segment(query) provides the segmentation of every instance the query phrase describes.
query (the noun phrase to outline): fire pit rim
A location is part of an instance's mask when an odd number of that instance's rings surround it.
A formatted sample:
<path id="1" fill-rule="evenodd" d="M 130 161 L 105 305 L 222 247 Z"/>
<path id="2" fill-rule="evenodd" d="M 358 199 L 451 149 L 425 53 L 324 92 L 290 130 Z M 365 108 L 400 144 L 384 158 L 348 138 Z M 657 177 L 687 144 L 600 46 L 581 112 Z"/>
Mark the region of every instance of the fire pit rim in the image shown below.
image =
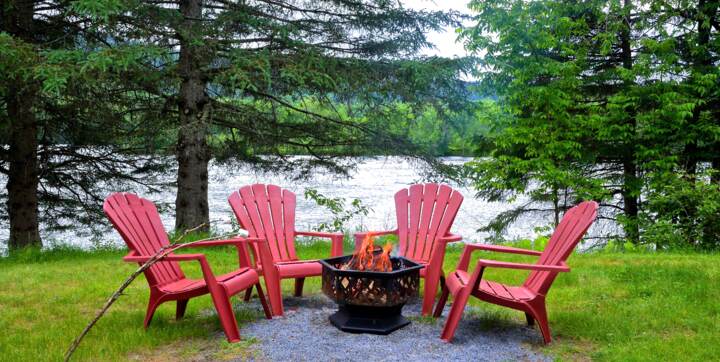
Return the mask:
<path id="1" fill-rule="evenodd" d="M 364 270 L 362 271 L 354 269 L 339 269 L 332 264 L 330 264 L 338 260 L 347 259 L 352 256 L 347 255 L 323 259 L 319 259 L 318 262 L 327 268 L 332 270 L 333 272 L 337 272 L 348 275 L 382 278 L 392 277 L 396 274 L 402 274 L 421 269 L 426 266 L 415 262 L 402 256 L 392 256 L 390 259 L 400 260 L 403 264 L 405 266 L 401 269 L 384 272 L 380 271 L 370 271 Z"/>

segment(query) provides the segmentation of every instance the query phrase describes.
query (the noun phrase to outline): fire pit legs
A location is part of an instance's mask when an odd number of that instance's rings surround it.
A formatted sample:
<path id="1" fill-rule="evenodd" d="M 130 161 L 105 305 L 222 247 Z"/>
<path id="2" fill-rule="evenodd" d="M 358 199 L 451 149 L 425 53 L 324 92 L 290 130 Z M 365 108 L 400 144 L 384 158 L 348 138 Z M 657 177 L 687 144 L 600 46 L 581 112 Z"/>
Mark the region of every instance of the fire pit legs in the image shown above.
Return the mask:
<path id="1" fill-rule="evenodd" d="M 386 335 L 411 323 L 401 313 L 403 305 L 388 307 L 373 307 L 349 305 L 339 307 L 338 311 L 329 317 L 331 323 L 339 329 L 345 332 L 356 333 L 366 333 Z"/>

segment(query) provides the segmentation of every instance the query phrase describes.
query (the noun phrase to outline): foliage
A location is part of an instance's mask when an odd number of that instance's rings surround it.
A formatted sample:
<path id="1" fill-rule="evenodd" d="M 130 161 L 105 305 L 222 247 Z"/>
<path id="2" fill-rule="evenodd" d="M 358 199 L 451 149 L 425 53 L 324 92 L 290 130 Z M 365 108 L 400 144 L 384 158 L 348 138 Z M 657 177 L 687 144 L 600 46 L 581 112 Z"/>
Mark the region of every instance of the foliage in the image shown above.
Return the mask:
<path id="1" fill-rule="evenodd" d="M 409 10 L 389 1 L 329 1 L 325 2 L 299 1 L 291 3 L 264 1 L 237 4 L 220 1 L 207 1 L 200 4 L 202 22 L 185 23 L 176 1 L 159 3 L 137 0 L 119 4 L 115 1 L 80 1 L 74 2 L 75 10 L 91 18 L 97 30 L 115 41 L 105 46 L 111 49 L 121 45 L 150 43 L 163 50 L 164 57 L 151 56 L 144 59 L 145 69 L 137 74 L 136 85 L 151 96 L 156 105 L 147 109 L 164 109 L 168 117 L 177 115 L 171 104 L 182 103 L 181 80 L 189 78 L 181 59 L 173 55 L 179 48 L 192 50 L 193 77 L 200 73 L 208 104 L 212 109 L 208 134 L 221 134 L 210 142 L 213 154 L 254 163 L 263 168 L 307 176 L 311 169 L 320 167 L 342 174 L 350 165 L 341 157 L 371 153 L 398 153 L 417 156 L 426 149 L 408 143 L 404 132 L 392 133 L 387 125 L 395 101 L 410 102 L 422 113 L 426 106 L 458 113 L 464 109 L 468 91 L 457 75 L 472 68 L 472 60 L 416 56 L 418 51 L 429 46 L 424 33 L 448 25 L 459 25 L 460 14 Z M 303 158 L 289 157 L 298 153 L 312 156 Z M 157 81 L 147 83 L 148 74 Z"/>
<path id="2" fill-rule="evenodd" d="M 77 228 L 78 223 L 91 226 L 78 231 L 99 230 L 102 211 L 98 206 L 107 192 L 106 185 L 111 184 L 118 188 L 152 190 L 157 186 L 155 176 L 165 168 L 161 161 L 139 154 L 152 139 L 154 129 L 162 128 L 162 123 L 139 123 L 132 115 L 142 107 L 144 96 L 127 88 L 122 80 L 125 74 L 136 72 L 142 58 L 160 55 L 153 46 L 122 45 L 111 49 L 97 48 L 102 41 L 79 13 L 75 13 L 68 2 L 49 1 L 38 7 L 31 2 L 14 1 L 2 4 L 3 20 L 0 24 L 0 144 L 0 176 L 8 182 L 8 188 L 0 189 L 0 201 L 4 207 L 0 219 L 4 225 L 8 220 L 11 205 L 17 208 L 13 212 L 25 215 L 41 213 L 44 226 L 49 229 Z M 29 174 L 34 180 L 21 181 L 15 190 L 37 185 L 37 189 L 23 190 L 38 195 L 39 207 L 30 200 L 9 204 L 10 180 L 18 174 Z M 29 152 L 26 156 L 37 160 L 31 163 L 15 157 L 19 149 Z M 31 22 L 30 27 L 21 26 L 25 22 Z"/>
<path id="3" fill-rule="evenodd" d="M 658 248 L 669 248 L 687 246 L 695 246 L 706 249 L 720 249 L 720 184 L 709 181 L 712 175 L 704 173 L 698 175 L 699 181 L 689 177 L 685 174 L 667 175 L 671 178 L 662 181 L 659 189 L 651 188 L 648 196 L 647 206 L 648 214 L 643 222 L 646 238 L 653 241 Z"/>
<path id="4" fill-rule="evenodd" d="M 472 68 L 472 60 L 417 56 L 420 50 L 429 47 L 425 32 L 459 24 L 462 16 L 456 13 L 415 11 L 387 1 L 253 1 L 249 2 L 105 0 L 48 1 L 39 6 L 33 2 L 14 0 L 0 6 L 0 145 L 0 172 L 7 175 L 28 175 L 29 180 L 14 182 L 23 186 L 25 194 L 39 194 L 39 202 L 10 200 L 20 194 L 9 189 L 0 192 L 0 201 L 8 207 L 0 216 L 5 223 L 10 215 L 41 214 L 45 229 L 68 229 L 80 222 L 94 227 L 105 225 L 99 206 L 110 184 L 113 190 L 151 192 L 159 188 L 155 175 L 174 164 L 164 154 L 190 155 L 178 158 L 178 196 L 206 194 L 207 187 L 197 182 L 184 189 L 186 175 L 205 177 L 209 156 L 255 163 L 263 168 L 304 177 L 317 167 L 344 174 L 353 165 L 345 156 L 392 153 L 428 158 L 449 149 L 445 141 L 436 149 L 423 132 L 416 132 L 409 141 L 406 127 L 387 127 L 399 103 L 409 106 L 407 114 L 422 116 L 422 124 L 436 129 L 450 118 L 463 115 L 469 90 L 458 76 Z M 176 215 L 183 215 L 183 209 L 203 201 L 177 199 Z M 184 170 L 186 160 L 202 160 L 206 169 Z M 194 4 L 200 7 L 198 17 L 185 14 Z M 14 157 L 18 145 L 24 145 L 28 154 Z M 19 110 L 29 121 L 20 123 L 13 113 Z M 39 229 L 35 221 L 21 228 Z M 10 103 L 23 99 L 21 107 Z M 209 135 L 210 148 L 203 144 Z M 10 210 L 10 204 L 23 210 Z"/>
<path id="5" fill-rule="evenodd" d="M 467 166 L 480 196 L 491 201 L 511 200 L 521 193 L 530 195 L 530 202 L 503 214 L 486 228 L 498 232 L 523 213 L 552 214 L 556 223 L 563 210 L 583 199 L 601 200 L 601 217 L 619 221 L 626 238 L 633 242 L 656 242 L 654 229 L 669 222 L 676 225 L 677 242 L 699 245 L 707 243 L 692 224 L 696 222 L 709 224 L 692 204 L 683 205 L 688 217 L 678 217 L 674 211 L 659 205 L 664 197 L 675 198 L 693 188 L 715 193 L 716 187 L 705 187 L 697 169 L 704 163 L 718 169 L 717 150 L 720 131 L 717 104 L 720 93 L 717 64 L 719 55 L 717 2 L 652 2 L 594 0 L 575 2 L 556 0 L 537 1 L 497 0 L 471 2 L 471 8 L 477 12 L 477 25 L 464 29 L 462 34 L 469 49 L 482 53 L 481 87 L 496 91 L 501 117 L 488 136 L 492 158 L 478 158 Z M 683 173 L 689 181 L 680 188 L 689 188 L 678 195 Z"/>
<path id="6" fill-rule="evenodd" d="M 406 140 L 420 149 L 422 154 L 434 156 L 470 156 L 476 153 L 475 143 L 483 136 L 491 123 L 483 122 L 484 110 L 479 110 L 475 101 L 467 100 L 467 104 L 462 110 L 452 111 L 442 104 L 436 106 L 430 103 L 417 104 L 399 101 L 389 102 L 384 105 L 383 116 L 386 129 L 391 133 Z M 359 122 L 367 122 L 368 116 L 358 114 L 357 110 L 362 105 L 340 103 L 335 101 L 329 106 L 311 96 L 307 96 L 294 101 L 293 107 L 306 109 L 330 118 L 336 114 L 344 118 L 350 118 L 353 113 Z M 236 134 L 232 129 L 217 127 L 210 131 L 210 143 L 216 151 L 215 155 L 219 161 L 233 161 L 237 156 L 233 149 L 222 146 L 232 142 Z M 370 150 L 355 144 L 337 144 L 313 152 L 323 156 L 342 154 L 373 155 Z M 277 150 L 282 154 L 312 156 L 306 148 L 291 144 L 277 146 Z M 267 112 L 274 111 L 279 122 L 297 122 L 297 114 L 283 109 L 273 109 L 269 108 Z M 262 109 L 268 108 L 265 102 L 256 101 L 250 106 Z M 257 148 L 257 152 L 273 152 L 273 150 Z M 393 153 L 392 149 L 386 152 Z"/>
<path id="7" fill-rule="evenodd" d="M 320 193 L 315 189 L 307 188 L 304 193 L 305 198 L 313 201 L 318 206 L 323 207 L 329 211 L 332 215 L 332 222 L 322 222 L 315 227 L 317 231 L 341 232 L 346 233 L 353 231 L 346 228 L 346 223 L 358 218 L 368 215 L 371 210 L 368 206 L 364 205 L 360 199 L 355 198 L 350 202 L 349 209 L 346 205 L 346 199 L 340 197 L 336 198 L 328 197 Z"/>

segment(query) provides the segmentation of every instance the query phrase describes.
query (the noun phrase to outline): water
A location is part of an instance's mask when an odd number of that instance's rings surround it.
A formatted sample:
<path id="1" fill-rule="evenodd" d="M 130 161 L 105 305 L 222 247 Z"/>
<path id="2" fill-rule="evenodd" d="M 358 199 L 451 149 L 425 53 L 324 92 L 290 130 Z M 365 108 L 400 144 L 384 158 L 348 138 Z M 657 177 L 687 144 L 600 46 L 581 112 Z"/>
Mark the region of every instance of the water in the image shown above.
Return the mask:
<path id="1" fill-rule="evenodd" d="M 282 175 L 271 175 L 255 172 L 252 167 L 212 163 L 209 171 L 209 203 L 212 226 L 217 232 L 223 233 L 231 230 L 234 216 L 227 201 L 228 195 L 241 186 L 254 183 L 266 183 L 279 185 L 296 193 L 297 197 L 296 228 L 300 230 L 308 230 L 322 222 L 329 222 L 333 218 L 329 211 L 304 198 L 304 190 L 312 187 L 325 196 L 346 198 L 348 203 L 355 198 L 360 199 L 363 204 L 371 208 L 369 215 L 350 221 L 347 225 L 350 230 L 384 230 L 395 228 L 394 194 L 399 190 L 424 180 L 420 171 L 415 163 L 396 157 L 357 158 L 356 166 L 348 179 L 319 171 L 310 180 L 292 181 Z M 466 197 L 453 224 L 452 232 L 462 235 L 466 242 L 481 241 L 490 235 L 476 231 L 501 212 L 526 202 L 528 198 L 520 197 L 512 203 L 499 203 L 482 201 L 474 198 L 474 191 L 470 188 L 452 185 Z M 509 228 L 504 236 L 510 239 L 535 237 L 535 227 L 546 226 L 551 223 L 550 217 L 526 216 L 521 218 Z M 42 233 L 46 244 L 55 243 L 86 247 L 94 245 L 90 235 L 77 235 L 73 232 L 52 232 L 46 231 Z M 175 189 L 168 189 L 163 192 L 146 196 L 154 202 L 174 205 Z M 114 230 L 108 229 L 95 243 L 123 246 L 123 242 Z M 167 230 L 174 228 L 174 209 L 170 207 L 160 215 Z M 447 157 L 442 162 L 457 164 L 467 162 L 471 158 Z M 9 231 L 7 225 L 0 227 L 0 240 L 7 240 Z M 174 180 L 175 174 L 167 174 L 167 181 Z M 107 189 L 108 193 L 127 190 Z M 0 253 L 5 247 L 4 242 L 0 247 Z M 0 180 L 4 186 L 5 180 Z"/>

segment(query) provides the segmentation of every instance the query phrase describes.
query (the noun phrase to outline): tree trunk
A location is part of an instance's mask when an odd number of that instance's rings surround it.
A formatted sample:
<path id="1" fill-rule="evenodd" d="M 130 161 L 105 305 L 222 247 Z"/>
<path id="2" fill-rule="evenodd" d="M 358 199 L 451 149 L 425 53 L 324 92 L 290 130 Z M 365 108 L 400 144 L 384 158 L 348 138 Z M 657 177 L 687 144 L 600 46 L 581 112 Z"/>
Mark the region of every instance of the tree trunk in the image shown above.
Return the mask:
<path id="1" fill-rule="evenodd" d="M 176 229 L 182 229 L 199 225 L 203 223 L 209 226 L 208 189 L 208 165 L 210 154 L 207 138 L 211 109 L 205 89 L 206 83 L 203 74 L 204 55 L 201 47 L 191 38 L 198 33 L 193 29 L 202 24 L 198 21 L 202 16 L 202 9 L 203 5 L 201 0 L 182 0 L 180 4 L 180 11 L 183 15 L 184 19 L 179 32 L 180 44 L 179 73 L 181 80 L 179 103 L 179 119 L 180 125 L 176 153 L 178 164 L 176 206 Z"/>
<path id="2" fill-rule="evenodd" d="M 626 220 L 624 227 L 625 235 L 628 240 L 634 243 L 640 242 L 638 219 L 639 207 L 638 197 L 640 192 L 637 177 L 637 166 L 635 156 L 635 132 L 637 125 L 634 111 L 628 113 L 628 122 L 632 129 L 632 139 L 627 140 L 627 148 L 624 153 L 623 158 L 623 188 L 622 192 L 624 208 L 624 212 Z M 624 25 L 620 35 L 621 41 L 621 56 L 624 69 L 633 69 L 633 64 L 631 41 L 631 22 L 630 17 L 632 5 L 630 0 L 624 0 Z M 631 81 L 626 81 L 625 85 L 629 88 L 635 84 Z"/>
<path id="3" fill-rule="evenodd" d="M 635 161 L 629 157 L 623 165 L 623 181 L 624 185 L 622 193 L 623 198 L 624 212 L 626 219 L 624 229 L 626 238 L 633 243 L 637 243 L 640 240 L 638 220 L 639 208 L 638 197 L 636 192 L 637 186 L 637 173 Z"/>
<path id="4" fill-rule="evenodd" d="M 18 75 L 8 90 L 5 99 L 9 121 L 9 129 L 10 135 L 8 180 L 6 186 L 8 194 L 7 205 L 10 224 L 10 231 L 8 247 L 10 251 L 29 246 L 41 246 L 41 241 L 39 232 L 38 215 L 38 196 L 37 191 L 39 180 L 37 153 L 38 145 L 37 134 L 38 126 L 33 109 L 33 105 L 36 99 L 38 88 L 34 82 L 28 82 Z M 28 43 L 33 43 L 33 23 L 34 1 L 15 1 L 7 6 L 3 5 L 2 14 L 2 30 Z"/>
<path id="5" fill-rule="evenodd" d="M 559 200 L 559 193 L 557 188 L 554 188 L 552 192 L 552 196 L 554 215 L 553 225 L 555 229 L 559 225 L 560 217 L 561 209 L 560 211 Z"/>

